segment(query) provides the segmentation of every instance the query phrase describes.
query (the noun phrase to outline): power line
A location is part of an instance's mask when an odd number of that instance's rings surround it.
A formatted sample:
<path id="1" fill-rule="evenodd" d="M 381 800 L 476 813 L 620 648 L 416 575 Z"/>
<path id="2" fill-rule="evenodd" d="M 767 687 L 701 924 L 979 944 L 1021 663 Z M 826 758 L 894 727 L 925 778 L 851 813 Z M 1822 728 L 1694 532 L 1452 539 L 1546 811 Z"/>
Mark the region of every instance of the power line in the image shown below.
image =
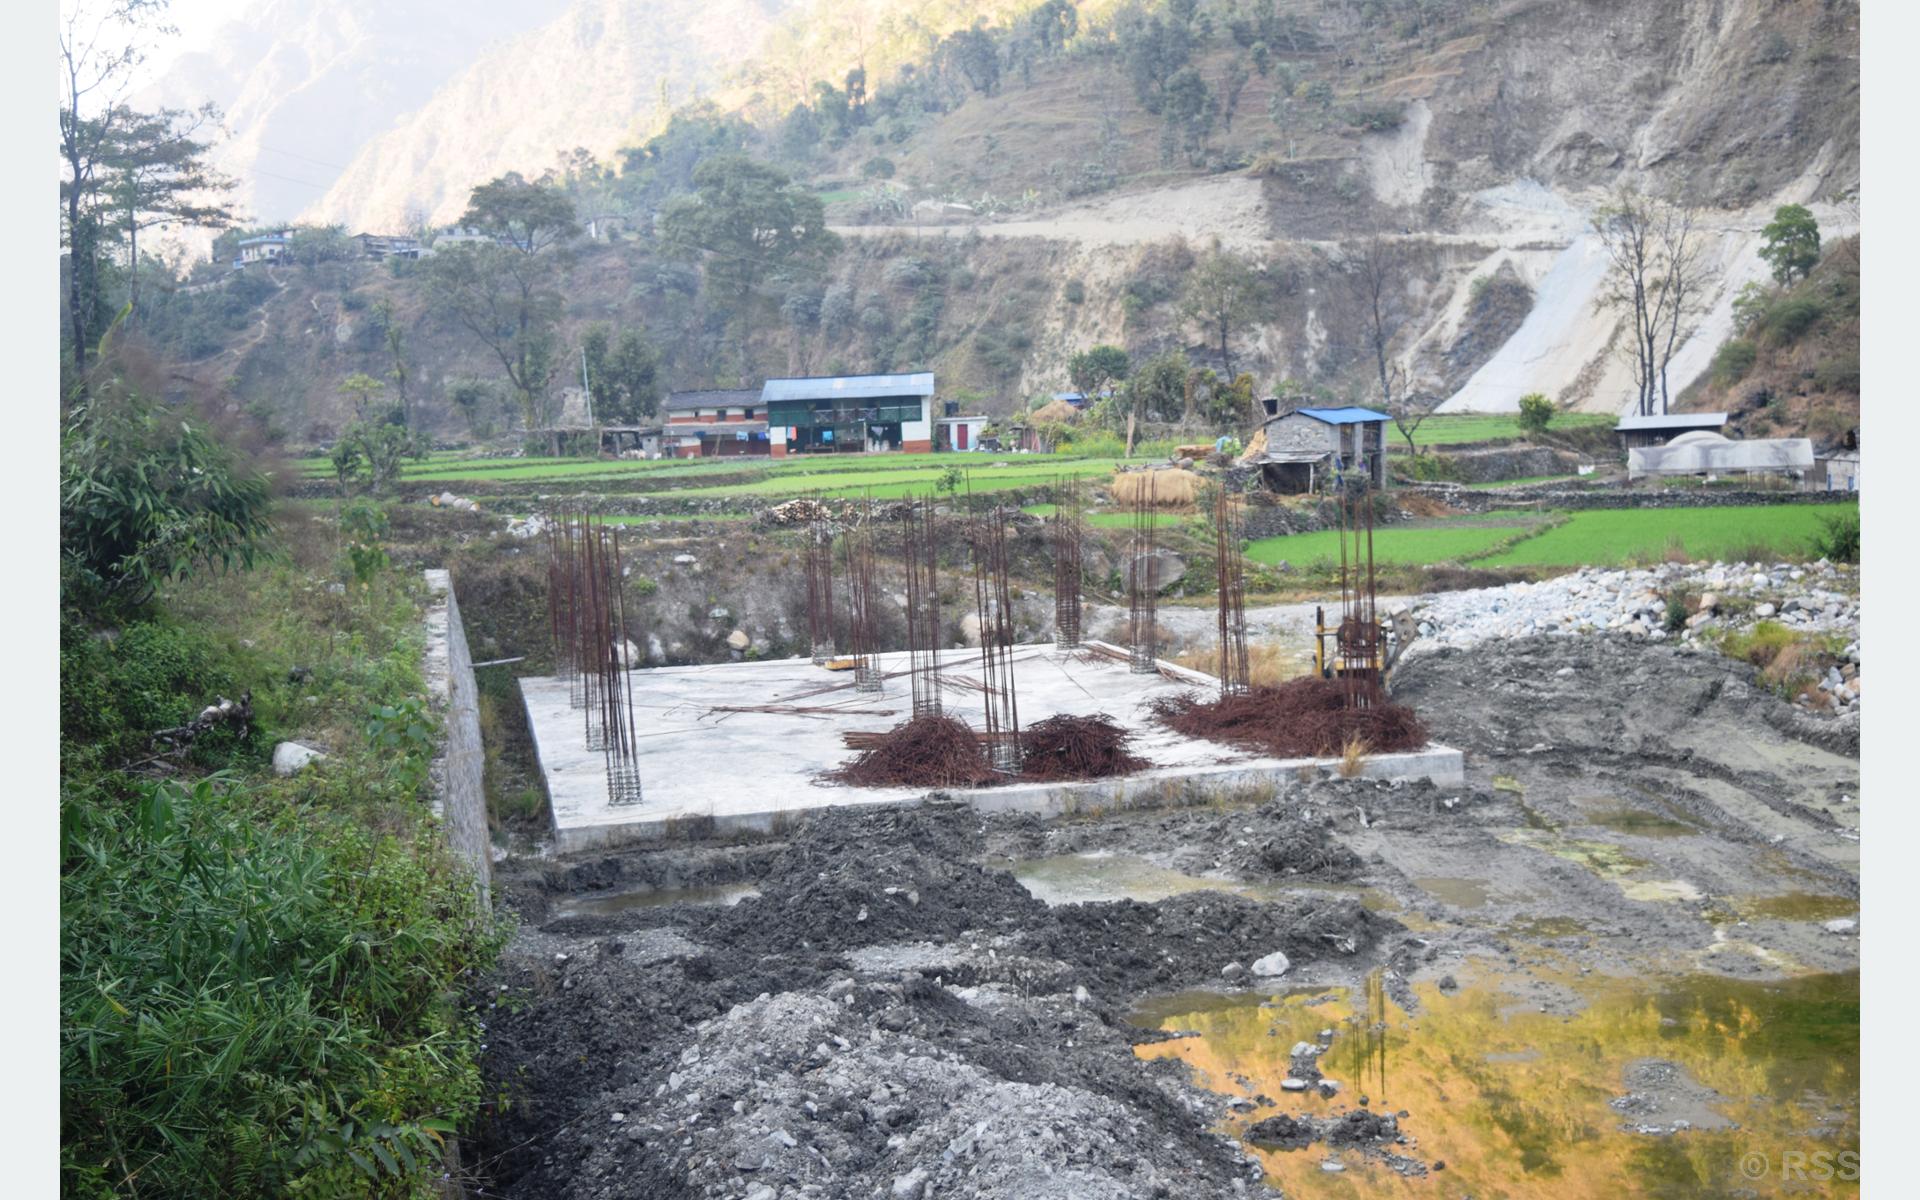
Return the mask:
<path id="1" fill-rule="evenodd" d="M 273 147 L 261 145 L 260 150 L 295 158 L 316 165 L 341 170 L 348 169 L 345 165 L 316 159 L 303 155 Z"/>

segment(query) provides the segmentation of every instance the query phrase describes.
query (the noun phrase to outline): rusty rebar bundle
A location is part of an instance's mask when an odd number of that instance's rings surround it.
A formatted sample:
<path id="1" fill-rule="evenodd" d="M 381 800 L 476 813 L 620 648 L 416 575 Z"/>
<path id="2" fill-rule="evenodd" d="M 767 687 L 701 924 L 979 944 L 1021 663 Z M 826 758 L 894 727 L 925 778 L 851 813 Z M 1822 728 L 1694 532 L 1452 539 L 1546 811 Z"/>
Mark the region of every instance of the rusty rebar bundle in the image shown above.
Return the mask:
<path id="1" fill-rule="evenodd" d="M 1055 507 L 1049 530 L 1054 563 L 1055 621 L 1055 643 L 1059 649 L 1072 649 L 1080 646 L 1084 555 L 1085 515 L 1083 494 L 1078 480 L 1069 478 L 1058 481 L 1054 487 Z"/>
<path id="2" fill-rule="evenodd" d="M 973 563 L 977 611 L 980 625 L 981 676 L 984 687 L 984 735 L 994 769 L 1008 775 L 1019 772 L 1022 755 L 1012 659 L 1014 638 L 1009 566 L 1003 515 L 997 505 L 989 504 L 972 515 L 969 539 Z"/>
<path id="3" fill-rule="evenodd" d="M 1156 524 L 1157 479 L 1155 473 L 1148 471 L 1144 486 L 1135 491 L 1132 511 L 1133 525 L 1127 581 L 1129 605 L 1130 670 L 1137 674 L 1157 673 L 1157 569 Z"/>
<path id="4" fill-rule="evenodd" d="M 570 706 L 578 709 L 585 706 L 585 688 L 579 654 L 579 535 L 572 518 L 561 518 L 547 529 L 548 608 L 551 644 L 556 677 L 568 682 Z"/>
<path id="5" fill-rule="evenodd" d="M 873 508 L 869 497 L 862 505 L 844 540 L 847 548 L 847 568 L 850 654 L 854 661 L 855 689 L 860 692 L 877 693 L 883 691 L 882 672 L 875 659 L 876 647 L 875 615 L 877 604 L 873 547 Z"/>
<path id="6" fill-rule="evenodd" d="M 1363 473 L 1353 479 L 1339 479 L 1340 553 L 1340 620 L 1336 633 L 1336 675 L 1348 708 L 1365 708 L 1377 703 L 1384 644 L 1377 612 L 1377 595 L 1373 543 L 1374 509 L 1370 477 Z"/>
<path id="7" fill-rule="evenodd" d="M 903 554 L 906 573 L 906 614 L 913 717 L 937 715 L 941 712 L 940 687 L 940 610 L 937 567 L 938 545 L 935 503 L 930 499 L 908 502 L 901 521 Z"/>
<path id="8" fill-rule="evenodd" d="M 1251 686 L 1245 615 L 1245 574 L 1241 548 L 1244 537 L 1244 508 L 1242 500 L 1221 487 L 1216 494 L 1214 508 L 1215 551 L 1216 555 L 1219 647 L 1217 664 L 1221 696 L 1245 693 Z"/>
<path id="9" fill-rule="evenodd" d="M 830 520 L 824 515 L 815 515 L 807 524 L 805 562 L 810 646 L 813 664 L 820 665 L 833 657 L 835 646 L 833 623 L 833 587 L 832 566 L 834 537 Z"/>

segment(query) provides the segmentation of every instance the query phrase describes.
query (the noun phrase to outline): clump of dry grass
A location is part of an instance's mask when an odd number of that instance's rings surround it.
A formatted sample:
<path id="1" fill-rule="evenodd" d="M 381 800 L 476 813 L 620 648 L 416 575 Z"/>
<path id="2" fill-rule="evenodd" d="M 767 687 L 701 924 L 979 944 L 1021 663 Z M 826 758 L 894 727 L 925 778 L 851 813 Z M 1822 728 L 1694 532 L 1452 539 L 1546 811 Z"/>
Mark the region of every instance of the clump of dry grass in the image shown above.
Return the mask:
<path id="1" fill-rule="evenodd" d="M 1109 493 L 1115 502 L 1128 508 L 1145 506 L 1163 510 L 1189 510 L 1195 502 L 1200 482 L 1198 476 L 1185 470 L 1144 470 L 1117 473 L 1109 487 Z"/>
<path id="2" fill-rule="evenodd" d="M 1366 740 L 1355 732 L 1349 735 L 1342 747 L 1340 764 L 1337 769 L 1338 775 L 1344 779 L 1358 778 L 1364 768 L 1364 762 L 1369 749 Z"/>
<path id="3" fill-rule="evenodd" d="M 1254 687 L 1271 687 L 1305 674 L 1309 668 L 1306 660 L 1280 643 L 1251 643 L 1248 648 L 1249 684 Z M 1216 643 L 1182 652 L 1171 659 L 1177 665 L 1215 676 L 1220 675 L 1218 647 Z"/>

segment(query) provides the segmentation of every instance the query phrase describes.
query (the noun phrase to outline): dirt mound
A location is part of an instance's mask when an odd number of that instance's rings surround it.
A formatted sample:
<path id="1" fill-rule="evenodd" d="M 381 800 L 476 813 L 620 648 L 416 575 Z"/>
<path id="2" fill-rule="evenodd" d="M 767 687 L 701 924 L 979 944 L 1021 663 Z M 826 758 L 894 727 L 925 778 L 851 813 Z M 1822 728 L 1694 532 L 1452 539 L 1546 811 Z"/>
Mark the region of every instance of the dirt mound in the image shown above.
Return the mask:
<path id="1" fill-rule="evenodd" d="M 1304 678 L 1209 700 L 1192 692 L 1154 702 L 1155 718 L 1182 735 L 1221 742 L 1283 758 L 1339 756 L 1352 739 L 1363 741 L 1367 752 L 1377 753 L 1416 749 L 1428 741 L 1426 729 L 1410 708 L 1390 701 L 1377 689 L 1369 689 L 1370 708 L 1346 708 L 1344 686 L 1331 680 Z"/>
<path id="2" fill-rule="evenodd" d="M 1023 731 L 1022 779 L 1052 781 L 1099 778 L 1132 773 L 1150 765 L 1147 761 L 1128 752 L 1131 734 L 1102 713 L 1090 716 L 1059 715 L 1036 723 Z"/>

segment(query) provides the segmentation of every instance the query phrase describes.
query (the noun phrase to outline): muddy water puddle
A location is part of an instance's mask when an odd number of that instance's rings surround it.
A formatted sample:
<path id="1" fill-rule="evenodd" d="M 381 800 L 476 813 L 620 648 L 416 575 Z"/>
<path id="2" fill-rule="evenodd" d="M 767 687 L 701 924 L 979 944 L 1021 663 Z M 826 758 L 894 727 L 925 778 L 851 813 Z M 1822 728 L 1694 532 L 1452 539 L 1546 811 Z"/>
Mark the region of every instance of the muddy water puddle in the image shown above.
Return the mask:
<path id="1" fill-rule="evenodd" d="M 1227 1132 L 1244 1139 L 1254 1123 L 1280 1114 L 1327 1124 L 1368 1100 L 1371 1114 L 1396 1115 L 1405 1143 L 1330 1146 L 1325 1136 L 1293 1151 L 1248 1141 L 1276 1185 L 1293 1197 L 1427 1196 L 1526 1197 L 1855 1196 L 1859 1187 L 1837 1170 L 1791 1182 L 1745 1176 L 1742 1163 L 1781 1163 L 1786 1153 L 1858 1154 L 1858 973 L 1852 972 L 1759 983 L 1699 975 L 1650 980 L 1571 975 L 1465 977 L 1454 992 L 1416 984 L 1417 1017 L 1388 999 L 1376 973 L 1362 989 L 1320 987 L 1246 996 L 1199 993 L 1155 999 L 1134 1015 L 1141 1025 L 1199 1035 L 1138 1047 L 1143 1058 L 1177 1057 L 1192 1065 L 1200 1084 L 1234 1097 L 1262 1098 L 1251 1111 L 1230 1117 Z M 1318 1069 L 1339 1086 L 1330 1097 L 1284 1090 L 1296 1043 L 1326 1044 Z M 1550 1013 L 1515 998 L 1549 992 L 1576 999 Z"/>
<path id="2" fill-rule="evenodd" d="M 1144 857 L 1125 853 L 1095 851 L 1020 861 L 1010 868 L 1011 874 L 1031 895 L 1050 905 L 1111 902 L 1128 899 L 1148 903 L 1196 891 L 1220 891 L 1258 900 L 1273 900 L 1293 893 L 1310 892 L 1355 896 L 1365 906 L 1382 912 L 1395 907 L 1390 898 L 1376 889 L 1316 882 L 1248 882 L 1231 878 L 1185 873 L 1159 865 Z"/>
<path id="3" fill-rule="evenodd" d="M 760 894 L 752 884 L 727 884 L 722 885 L 668 888 L 645 888 L 614 893 L 580 894 L 557 898 L 550 909 L 549 919 L 590 916 L 610 916 L 629 911 L 680 903 L 716 906 L 729 906 Z"/>

